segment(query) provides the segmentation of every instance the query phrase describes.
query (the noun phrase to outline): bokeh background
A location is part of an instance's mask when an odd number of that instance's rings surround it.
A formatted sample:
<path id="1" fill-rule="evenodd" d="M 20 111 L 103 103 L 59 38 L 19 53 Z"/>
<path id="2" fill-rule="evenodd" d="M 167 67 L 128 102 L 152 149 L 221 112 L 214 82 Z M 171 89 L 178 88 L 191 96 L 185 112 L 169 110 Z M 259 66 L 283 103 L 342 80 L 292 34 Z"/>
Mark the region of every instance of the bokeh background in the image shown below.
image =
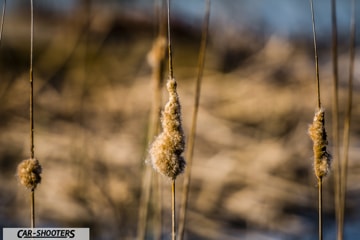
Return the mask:
<path id="1" fill-rule="evenodd" d="M 211 8 L 210 33 L 201 96 L 193 166 L 186 235 L 187 239 L 249 239 L 253 240 L 290 239 L 308 240 L 317 239 L 317 190 L 312 168 L 312 144 L 306 133 L 316 107 L 315 71 L 312 40 L 310 6 L 307 0 L 256 0 L 213 0 Z M 73 1 L 37 0 L 35 4 L 34 74 L 35 80 L 35 155 L 43 166 L 42 182 L 36 190 L 36 218 L 38 227 L 90 227 L 92 239 L 136 239 L 136 234 L 143 173 L 146 168 L 148 123 L 152 98 L 151 69 L 146 59 L 156 35 L 155 5 L 160 1 L 145 0 L 121 1 Z M 28 227 L 30 222 L 29 209 L 29 193 L 16 180 L 16 167 L 20 161 L 29 157 L 29 87 L 28 80 L 30 33 L 30 2 L 8 1 L 0 53 L 0 227 Z M 205 6 L 204 0 L 172 1 L 172 17 L 171 21 L 174 57 L 174 71 L 182 104 L 184 128 L 187 135 L 191 124 L 201 29 Z M 356 53 L 354 78 L 353 113 L 350 139 L 348 185 L 345 226 L 345 239 L 356 239 L 360 234 L 360 155 L 359 54 Z M 326 124 L 332 152 L 331 110 L 332 89 L 330 1 L 315 1 L 323 105 L 326 110 Z M 350 0 L 338 1 L 340 101 L 340 125 L 342 130 L 345 110 L 349 57 Z M 334 208 L 333 179 L 331 174 L 324 183 L 324 239 L 336 239 Z M 170 182 L 162 178 L 163 205 L 163 239 L 170 238 Z M 151 209 L 149 217 L 148 239 L 154 239 L 155 213 Z M 183 175 L 177 179 L 177 193 L 181 194 Z"/>

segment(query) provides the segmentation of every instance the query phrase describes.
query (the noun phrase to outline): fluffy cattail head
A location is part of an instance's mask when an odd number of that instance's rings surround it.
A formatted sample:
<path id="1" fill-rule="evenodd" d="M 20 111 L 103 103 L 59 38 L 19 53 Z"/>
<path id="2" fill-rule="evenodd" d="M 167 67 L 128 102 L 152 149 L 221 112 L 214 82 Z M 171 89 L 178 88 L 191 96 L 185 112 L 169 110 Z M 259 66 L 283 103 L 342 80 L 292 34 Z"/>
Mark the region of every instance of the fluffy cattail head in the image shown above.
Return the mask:
<path id="1" fill-rule="evenodd" d="M 41 181 L 41 177 L 40 175 L 42 171 L 42 168 L 37 159 L 30 158 L 30 159 L 23 160 L 18 166 L 17 169 L 17 175 L 21 184 L 25 186 L 25 187 L 29 189 L 34 190 L 36 187 Z"/>
<path id="2" fill-rule="evenodd" d="M 185 161 L 181 154 L 183 153 L 185 146 L 185 139 L 182 127 L 181 118 L 181 108 L 178 95 L 176 89 L 177 85 L 175 79 L 169 79 L 167 83 L 167 88 L 169 95 L 169 99 L 162 113 L 162 117 L 161 121 L 163 132 L 155 139 L 150 148 L 150 153 L 151 163 L 155 170 L 163 175 L 175 180 L 178 175 L 184 171 L 185 165 Z"/>
<path id="3" fill-rule="evenodd" d="M 309 127 L 308 131 L 309 135 L 313 142 L 314 162 L 314 168 L 316 177 L 320 180 L 327 175 L 330 169 L 331 161 L 331 155 L 327 151 L 327 144 L 328 144 L 326 131 L 325 128 L 325 114 L 323 109 L 319 109 L 315 114 L 313 122 Z"/>

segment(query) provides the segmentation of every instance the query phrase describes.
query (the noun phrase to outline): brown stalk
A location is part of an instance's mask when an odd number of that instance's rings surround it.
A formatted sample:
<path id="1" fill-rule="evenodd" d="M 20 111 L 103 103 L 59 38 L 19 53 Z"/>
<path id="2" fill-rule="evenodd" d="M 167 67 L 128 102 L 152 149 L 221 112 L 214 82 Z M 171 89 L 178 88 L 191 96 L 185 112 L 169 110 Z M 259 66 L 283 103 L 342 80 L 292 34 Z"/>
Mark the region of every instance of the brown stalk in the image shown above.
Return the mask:
<path id="1" fill-rule="evenodd" d="M 169 74 L 169 79 L 173 79 L 173 71 L 172 54 L 171 43 L 170 24 L 170 0 L 167 0 L 167 11 L 168 31 L 168 48 Z M 172 235 L 172 240 L 176 240 L 176 227 L 175 223 L 176 219 L 175 214 L 175 178 L 174 180 L 173 178 L 171 187 L 172 191 L 172 202 L 171 206 L 172 218 L 172 231 L 171 237 Z"/>
<path id="2" fill-rule="evenodd" d="M 168 65 L 169 75 L 169 79 L 173 79 L 174 78 L 173 71 L 172 52 L 171 40 L 170 27 L 170 0 L 167 0 L 167 15 L 168 37 Z"/>
<path id="3" fill-rule="evenodd" d="M 164 15 L 164 1 L 161 7 L 157 5 L 155 11 L 158 16 L 158 23 L 159 29 L 157 38 L 154 40 L 153 47 L 148 56 L 149 62 L 152 69 L 152 75 L 151 79 L 153 91 L 153 98 L 151 108 L 147 141 L 149 142 L 153 141 L 154 137 L 158 134 L 160 122 L 159 116 L 160 116 L 162 96 L 161 91 L 164 80 L 164 68 L 166 48 L 165 49 L 166 39 L 166 32 Z M 150 183 L 154 183 L 154 192 L 157 192 L 157 207 L 156 211 L 158 216 L 156 217 L 157 221 L 154 231 L 155 233 L 155 239 L 160 239 L 162 231 L 162 197 L 160 176 L 158 176 L 154 182 L 152 171 L 150 167 L 146 167 L 144 170 L 145 172 L 142 184 L 142 193 L 140 201 L 139 215 L 138 224 L 137 239 L 141 240 L 145 239 L 147 226 L 147 222 L 152 184 Z"/>
<path id="4" fill-rule="evenodd" d="M 161 0 L 161 5 L 158 5 L 157 10 L 158 8 L 158 27 L 159 25 L 157 41 L 161 46 L 159 46 L 159 51 L 160 57 L 158 60 L 158 65 L 154 70 L 153 81 L 156 89 L 154 89 L 155 94 L 154 98 L 153 121 L 152 127 L 154 127 L 153 131 L 153 135 L 149 139 L 151 140 L 158 134 L 159 130 L 160 121 L 161 105 L 162 97 L 161 90 L 163 86 L 164 80 L 165 61 L 166 51 L 166 15 L 165 0 Z M 162 197 L 162 183 L 160 175 L 156 175 L 156 178 L 154 182 L 154 192 L 158 194 L 156 194 L 156 201 L 155 220 L 156 220 L 154 228 L 154 239 L 161 240 L 163 222 L 162 213 L 163 204 Z"/>
<path id="5" fill-rule="evenodd" d="M 327 140 L 327 135 L 325 129 L 325 115 L 324 111 L 321 106 L 319 70 L 318 61 L 317 47 L 316 40 L 316 33 L 314 11 L 313 0 L 310 0 L 311 13 L 312 17 L 313 40 L 315 56 L 316 74 L 317 96 L 317 110 L 313 122 L 310 126 L 308 131 L 310 136 L 313 141 L 314 161 L 314 166 L 315 174 L 317 178 L 318 182 L 318 235 L 319 233 L 318 239 L 321 240 L 323 239 L 323 225 L 322 216 L 323 212 L 322 208 L 323 198 L 323 190 L 322 192 L 323 178 L 328 174 L 330 167 L 331 155 L 327 152 L 326 148 L 328 143 Z"/>
<path id="6" fill-rule="evenodd" d="M 29 73 L 30 79 L 30 155 L 33 160 L 34 157 L 34 126 L 33 107 L 34 107 L 33 100 L 33 42 L 34 26 L 33 7 L 33 0 L 31 0 L 31 25 L 30 48 L 30 75 Z"/>
<path id="7" fill-rule="evenodd" d="M 341 181 L 340 190 L 341 188 L 340 201 L 339 226 L 339 230 L 342 230 L 338 234 L 339 239 L 343 239 L 344 222 L 345 214 L 346 199 L 347 179 L 348 162 L 349 158 L 348 154 L 349 152 L 350 131 L 352 111 L 352 97 L 353 85 L 354 63 L 355 53 L 356 31 L 356 23 L 355 19 L 356 15 L 356 7 L 355 0 L 352 0 L 352 11 L 350 29 L 351 34 L 350 39 L 350 62 L 349 66 L 348 87 L 348 96 L 347 109 L 344 123 L 343 142 L 343 155 L 341 163 L 341 168 L 340 177 Z"/>
<path id="8" fill-rule="evenodd" d="M 196 90 L 194 102 L 194 106 L 192 118 L 192 124 L 189 136 L 187 154 L 186 153 L 187 165 L 187 170 L 184 177 L 183 188 L 181 203 L 181 207 L 179 221 L 179 240 L 182 240 L 184 237 L 186 218 L 186 213 L 189 199 L 189 195 L 191 175 L 191 168 L 193 156 L 195 141 L 196 128 L 197 124 L 197 119 L 199 104 L 201 88 L 201 84 L 202 80 L 205 61 L 206 50 L 207 44 L 208 31 L 210 11 L 210 0 L 206 0 L 206 9 L 204 18 L 204 22 L 202 30 L 202 37 L 199 55 L 198 64 L 198 71 L 196 83 Z"/>
<path id="9" fill-rule="evenodd" d="M 169 79 L 170 81 L 174 79 L 173 72 L 172 54 L 171 41 L 170 22 L 170 0 L 167 0 L 167 12 L 168 30 L 168 51 L 169 71 Z M 176 240 L 176 227 L 175 202 L 175 181 L 176 175 L 172 180 L 172 188 L 171 186 L 172 192 L 172 212 L 172 232 L 172 240 Z"/>
<path id="10" fill-rule="evenodd" d="M 4 21 L 6 8 L 6 0 L 4 0 L 3 3 L 2 14 L 1 18 L 0 33 L 0 45 L 1 47 L 2 37 L 3 29 L 4 25 Z"/>
<path id="11" fill-rule="evenodd" d="M 31 212 L 31 228 L 35 228 L 35 189 L 32 189 L 31 192 L 30 196 L 30 200 L 31 208 L 30 206 Z"/>
<path id="12" fill-rule="evenodd" d="M 332 119 L 333 143 L 334 165 L 334 182 L 335 200 L 334 198 L 335 206 L 335 211 L 337 226 L 337 239 L 341 240 L 342 238 L 343 227 L 340 222 L 341 209 L 340 209 L 341 181 L 340 177 L 341 167 L 340 162 L 339 143 L 339 132 L 338 102 L 338 49 L 337 28 L 336 5 L 336 0 L 331 0 L 331 10 L 332 32 L 332 58 L 333 90 Z"/>
<path id="13" fill-rule="evenodd" d="M 34 15 L 33 0 L 30 0 L 31 6 L 31 19 L 30 48 L 30 153 L 31 159 L 34 159 L 34 154 L 35 156 L 34 149 L 34 118 L 33 114 L 34 110 L 33 109 L 34 105 L 33 100 L 33 50 L 34 28 Z M 31 227 L 34 228 L 35 226 L 35 189 L 31 189 Z"/>
<path id="14" fill-rule="evenodd" d="M 172 191 L 172 233 L 171 237 L 172 235 L 172 240 L 176 240 L 176 230 L 175 221 L 176 217 L 175 212 L 175 178 L 174 180 L 173 178 L 171 187 Z"/>
<path id="15" fill-rule="evenodd" d="M 323 194 L 322 187 L 322 178 L 318 179 L 318 217 L 319 229 L 318 227 L 319 240 L 321 240 L 323 239 L 323 235 L 322 218 L 322 205 L 323 201 L 322 198 Z"/>
<path id="16" fill-rule="evenodd" d="M 34 156 L 34 128 L 33 105 L 33 35 L 34 31 L 33 16 L 33 1 L 31 0 L 31 33 L 30 56 L 30 155 L 30 159 L 24 160 L 18 164 L 17 169 L 17 174 L 19 182 L 26 188 L 31 190 L 30 195 L 30 222 L 31 228 L 35 228 L 35 190 L 37 186 L 41 181 L 41 174 L 42 170 L 41 166 L 38 161 Z"/>

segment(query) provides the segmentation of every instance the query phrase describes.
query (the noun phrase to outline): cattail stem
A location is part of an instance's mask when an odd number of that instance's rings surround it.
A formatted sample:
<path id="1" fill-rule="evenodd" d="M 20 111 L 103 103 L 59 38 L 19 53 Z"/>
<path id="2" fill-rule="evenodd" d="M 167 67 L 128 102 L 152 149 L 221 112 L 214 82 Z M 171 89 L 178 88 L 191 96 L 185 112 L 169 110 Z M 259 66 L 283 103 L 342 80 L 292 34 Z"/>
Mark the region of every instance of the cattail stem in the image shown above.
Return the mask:
<path id="1" fill-rule="evenodd" d="M 337 239 L 342 240 L 343 227 L 340 220 L 341 211 L 340 207 L 341 183 L 340 173 L 341 171 L 339 147 L 338 108 L 338 49 L 337 29 L 336 6 L 336 0 L 331 0 L 331 10 L 332 32 L 332 57 L 333 91 L 332 115 L 333 145 L 334 171 L 334 177 L 335 207 L 335 211 L 337 226 Z"/>
<path id="2" fill-rule="evenodd" d="M 318 226 L 319 236 L 319 240 L 322 240 L 323 238 L 323 231 L 322 214 L 322 198 L 323 194 L 322 187 L 322 178 L 319 178 L 318 181 Z"/>
<path id="3" fill-rule="evenodd" d="M 30 195 L 31 212 L 30 216 L 31 214 L 31 228 L 35 228 L 35 189 L 32 189 Z"/>
<path id="4" fill-rule="evenodd" d="M 154 41 L 153 46 L 148 55 L 148 61 L 152 71 L 151 79 L 153 96 L 151 107 L 147 140 L 149 142 L 153 141 L 153 138 L 158 134 L 160 122 L 159 118 L 161 110 L 162 93 L 161 92 L 164 80 L 164 71 L 166 47 L 166 31 L 165 6 L 164 0 L 162 6 L 157 5 L 155 10 L 158 16 L 158 36 Z M 141 240 L 145 239 L 147 224 L 147 220 L 150 204 L 150 194 L 152 186 L 151 183 L 154 183 L 153 190 L 157 193 L 156 206 L 157 220 L 154 227 L 155 239 L 160 239 L 162 232 L 162 197 L 161 180 L 159 175 L 154 181 L 150 167 L 146 167 L 142 183 L 142 193 L 140 202 L 137 237 Z"/>
<path id="5" fill-rule="evenodd" d="M 162 131 L 153 142 L 149 150 L 152 165 L 156 171 L 172 180 L 172 239 L 176 240 L 175 219 L 175 181 L 177 176 L 183 172 L 186 164 L 185 160 L 182 155 L 185 148 L 185 139 L 182 127 L 181 110 L 181 106 L 177 90 L 177 83 L 173 76 L 173 71 L 171 49 L 170 26 L 170 0 L 167 1 L 168 20 L 168 42 L 169 64 L 169 78 L 166 85 L 169 96 L 169 99 L 164 108 L 161 119 L 162 127 Z"/>
<path id="6" fill-rule="evenodd" d="M 152 173 L 149 168 L 146 168 L 145 171 L 142 184 L 142 192 L 140 200 L 139 215 L 138 223 L 137 238 L 138 240 L 142 240 L 145 239 L 147 224 L 146 222 L 148 213 L 148 206 L 150 197 L 151 185 L 151 177 Z"/>
<path id="7" fill-rule="evenodd" d="M 6 7 L 6 0 L 4 0 L 3 3 L 2 14 L 1 18 L 0 33 L 0 44 L 1 46 L 2 36 L 4 24 L 4 22 Z"/>
<path id="8" fill-rule="evenodd" d="M 34 17 L 33 0 L 30 1 L 31 5 L 31 16 L 30 45 L 30 93 L 30 154 L 31 158 L 34 158 L 34 123 L 33 110 L 34 106 L 33 99 L 33 49 L 34 29 Z"/>
<path id="9" fill-rule="evenodd" d="M 31 33 L 30 56 L 30 152 L 31 158 L 24 160 L 18 164 L 17 171 L 17 175 L 21 184 L 27 188 L 31 190 L 30 195 L 30 224 L 33 229 L 35 226 L 35 190 L 37 186 L 41 181 L 41 175 L 42 169 L 40 164 L 38 160 L 34 156 L 34 129 L 33 106 L 33 34 L 34 30 L 33 17 L 33 1 L 31 0 Z"/>
<path id="10" fill-rule="evenodd" d="M 176 225 L 175 221 L 176 217 L 175 212 L 175 178 L 174 180 L 173 178 L 171 187 L 172 191 L 172 240 L 176 240 L 176 230 L 175 223 Z"/>
<path id="11" fill-rule="evenodd" d="M 34 106 L 33 99 L 33 50 L 34 28 L 34 17 L 33 0 L 30 1 L 31 9 L 31 14 L 30 45 L 30 153 L 31 159 L 33 159 L 35 154 L 34 151 L 34 121 L 33 110 Z M 31 228 L 35 228 L 35 189 L 32 189 L 30 194 L 31 194 Z"/>
<path id="12" fill-rule="evenodd" d="M 173 79 L 174 77 L 173 70 L 172 53 L 171 38 L 170 21 L 170 0 L 167 0 L 167 12 L 168 32 L 168 55 L 169 73 L 169 79 Z"/>
<path id="13" fill-rule="evenodd" d="M 156 202 L 157 202 L 156 207 L 156 219 L 157 219 L 154 230 L 155 231 L 154 238 L 156 240 L 161 240 L 162 238 L 161 239 L 163 228 L 163 220 L 162 211 L 163 207 L 162 188 L 162 179 L 161 175 L 158 174 L 155 180 L 155 184 L 156 182 L 154 189 L 156 192 L 157 197 Z"/>
<path id="14" fill-rule="evenodd" d="M 320 87 L 319 72 L 318 54 L 317 47 L 316 35 L 315 20 L 314 13 L 313 0 L 310 0 L 311 11 L 312 19 L 313 40 L 314 51 L 315 63 L 316 78 L 317 92 L 317 104 L 319 110 L 321 107 Z"/>
<path id="15" fill-rule="evenodd" d="M 342 230 L 339 234 L 339 238 L 342 239 L 343 237 L 343 231 L 344 222 L 345 214 L 347 181 L 348 158 L 350 135 L 350 130 L 352 111 L 352 97 L 353 85 L 354 63 L 355 53 L 356 31 L 356 23 L 355 19 L 356 15 L 356 7 L 355 0 L 352 0 L 352 9 L 350 29 L 350 62 L 349 66 L 348 87 L 348 96 L 347 109 L 344 123 L 343 144 L 343 155 L 341 163 L 341 168 L 340 177 L 341 183 L 340 187 L 341 191 L 340 198 L 340 207 L 339 226 L 339 230 Z"/>
<path id="16" fill-rule="evenodd" d="M 325 129 L 325 114 L 321 106 L 320 85 L 319 70 L 317 49 L 316 40 L 316 33 L 313 0 L 310 0 L 311 11 L 312 19 L 312 24 L 314 45 L 316 72 L 317 98 L 317 104 L 318 110 L 316 111 L 314 119 L 312 124 L 309 128 L 309 135 L 313 141 L 314 161 L 314 166 L 315 174 L 317 178 L 318 182 L 318 235 L 319 233 L 318 239 L 321 240 L 323 239 L 323 224 L 322 219 L 323 209 L 322 211 L 323 193 L 322 186 L 323 182 L 323 178 L 328 174 L 330 167 L 331 155 L 327 152 L 326 148 L 328 143 L 327 139 L 327 135 Z"/>
<path id="17" fill-rule="evenodd" d="M 204 18 L 204 22 L 202 30 L 202 37 L 199 55 L 198 66 L 198 71 L 196 83 L 196 91 L 195 95 L 194 108 L 192 118 L 192 124 L 189 136 L 187 153 L 186 157 L 187 161 L 187 171 L 185 171 L 183 186 L 183 190 L 181 202 L 181 208 L 179 222 L 179 240 L 182 240 L 184 237 L 186 217 L 186 213 L 188 204 L 190 185 L 191 175 L 191 168 L 193 156 L 195 141 L 196 128 L 197 124 L 197 119 L 200 97 L 202 77 L 204 68 L 207 43 L 208 30 L 210 11 L 210 0 L 207 0 L 206 5 L 206 10 Z"/>

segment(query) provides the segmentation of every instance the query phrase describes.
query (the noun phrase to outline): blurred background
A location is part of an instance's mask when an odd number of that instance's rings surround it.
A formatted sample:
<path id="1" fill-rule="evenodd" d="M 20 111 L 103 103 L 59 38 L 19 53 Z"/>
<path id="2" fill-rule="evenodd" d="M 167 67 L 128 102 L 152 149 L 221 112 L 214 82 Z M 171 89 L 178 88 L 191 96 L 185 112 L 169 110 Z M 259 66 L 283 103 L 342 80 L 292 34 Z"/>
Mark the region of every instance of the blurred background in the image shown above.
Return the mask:
<path id="1" fill-rule="evenodd" d="M 202 87 L 193 165 L 186 234 L 186 239 L 235 239 L 268 240 L 272 239 L 307 240 L 317 239 L 317 184 L 313 173 L 312 146 L 307 130 L 316 108 L 315 68 L 313 53 L 310 2 L 301 0 L 256 0 L 213 0 L 211 4 L 209 40 Z M 90 227 L 91 239 L 136 239 L 143 172 L 146 168 L 148 124 L 152 98 L 151 69 L 146 59 L 157 33 L 156 0 L 101 1 L 89 0 L 70 1 L 38 0 L 35 4 L 34 67 L 35 129 L 35 155 L 43 166 L 42 182 L 36 190 L 36 218 L 38 227 Z M 7 3 L 3 36 L 0 51 L 0 227 L 28 227 L 30 223 L 30 194 L 16 180 L 16 167 L 20 161 L 29 157 L 29 87 L 28 80 L 30 36 L 30 1 L 15 0 Z M 205 6 L 205 0 L 172 1 L 171 14 L 174 72 L 182 105 L 184 128 L 187 135 L 191 125 L 201 30 Z M 354 239 L 360 235 L 360 139 L 359 58 L 356 52 L 353 95 L 353 113 L 350 138 L 348 184 L 345 217 L 345 239 Z M 332 153 L 332 123 L 331 118 L 332 86 L 330 1 L 320 0 L 315 2 L 323 106 L 326 110 L 326 125 L 329 137 L 329 148 Z M 350 0 L 338 1 L 340 128 L 342 133 L 347 97 L 349 58 L 349 31 L 351 8 Z M 324 182 L 324 239 L 336 239 L 334 207 L 333 174 Z M 162 178 L 163 205 L 163 239 L 169 239 L 171 227 L 170 202 L 170 181 Z M 147 239 L 154 239 L 154 210 L 150 208 L 148 224 Z M 177 193 L 180 198 L 183 176 L 177 179 Z"/>

